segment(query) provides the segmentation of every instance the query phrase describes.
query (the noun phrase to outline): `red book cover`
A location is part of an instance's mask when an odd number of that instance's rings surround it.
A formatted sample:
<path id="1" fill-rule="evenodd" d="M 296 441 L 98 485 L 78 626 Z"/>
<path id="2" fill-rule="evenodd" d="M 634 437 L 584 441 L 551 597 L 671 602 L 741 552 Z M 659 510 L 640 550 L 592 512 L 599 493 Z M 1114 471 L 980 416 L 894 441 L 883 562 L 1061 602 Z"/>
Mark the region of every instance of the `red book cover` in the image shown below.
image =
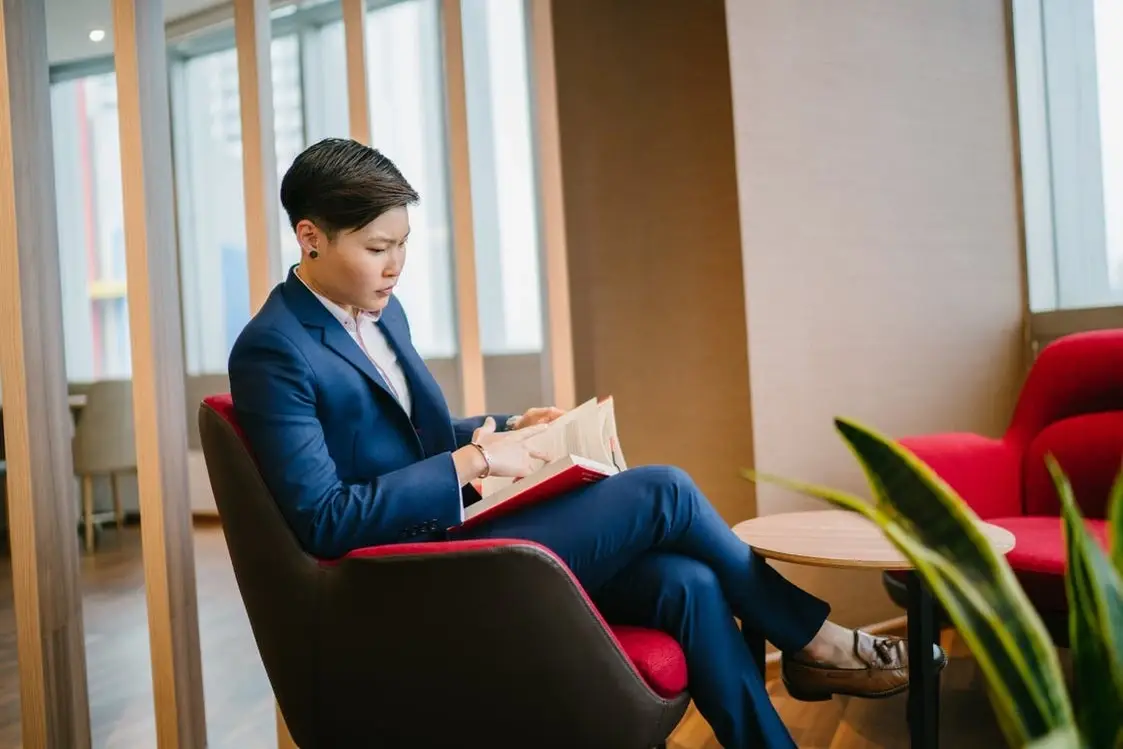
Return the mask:
<path id="1" fill-rule="evenodd" d="M 619 471 L 614 467 L 571 455 L 550 463 L 529 476 L 488 495 L 465 509 L 465 519 L 461 527 L 468 527 L 517 510 L 534 503 L 556 497 L 579 488 L 586 484 L 599 481 Z"/>

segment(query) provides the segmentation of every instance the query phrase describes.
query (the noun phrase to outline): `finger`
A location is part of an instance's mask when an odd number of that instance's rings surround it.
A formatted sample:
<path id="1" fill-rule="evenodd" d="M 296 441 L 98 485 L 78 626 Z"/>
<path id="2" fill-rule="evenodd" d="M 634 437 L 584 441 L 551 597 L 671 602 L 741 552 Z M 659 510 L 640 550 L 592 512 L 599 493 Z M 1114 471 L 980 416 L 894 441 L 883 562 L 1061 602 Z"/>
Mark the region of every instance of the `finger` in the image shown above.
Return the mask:
<path id="1" fill-rule="evenodd" d="M 530 452 L 531 457 L 537 460 L 544 462 L 549 462 L 549 454 L 540 451 L 532 450 Z"/>
<path id="2" fill-rule="evenodd" d="M 494 433 L 496 426 L 494 419 L 490 416 L 485 418 L 482 426 L 477 431 L 484 434 Z"/>

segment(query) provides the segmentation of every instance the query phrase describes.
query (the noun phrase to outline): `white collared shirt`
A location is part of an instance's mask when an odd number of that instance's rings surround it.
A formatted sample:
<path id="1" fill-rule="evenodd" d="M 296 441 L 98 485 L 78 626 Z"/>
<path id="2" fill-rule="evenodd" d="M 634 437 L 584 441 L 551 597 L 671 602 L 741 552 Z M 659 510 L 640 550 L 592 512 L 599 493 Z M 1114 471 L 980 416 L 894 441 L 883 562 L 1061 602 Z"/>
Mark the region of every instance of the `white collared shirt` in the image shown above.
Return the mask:
<path id="1" fill-rule="evenodd" d="M 339 322 L 365 353 L 389 385 L 407 414 L 411 414 L 411 396 L 405 374 L 392 347 L 381 329 L 377 325 L 380 313 L 363 311 L 354 316 L 341 306 L 321 295 L 305 283 L 298 272 L 293 272 Z"/>

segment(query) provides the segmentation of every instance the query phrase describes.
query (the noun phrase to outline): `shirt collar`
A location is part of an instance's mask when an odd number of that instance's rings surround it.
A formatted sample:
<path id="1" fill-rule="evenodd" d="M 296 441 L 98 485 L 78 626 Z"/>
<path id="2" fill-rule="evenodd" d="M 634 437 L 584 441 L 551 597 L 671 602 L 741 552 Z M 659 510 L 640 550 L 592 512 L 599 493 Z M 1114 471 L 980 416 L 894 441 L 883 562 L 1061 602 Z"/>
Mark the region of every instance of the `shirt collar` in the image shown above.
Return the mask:
<path id="1" fill-rule="evenodd" d="M 301 282 L 325 307 L 340 323 L 346 326 L 348 322 L 355 320 L 352 316 L 345 308 L 322 295 L 306 283 L 299 273 L 299 268 L 295 268 L 294 274 Z M 375 311 L 361 310 L 358 315 L 358 321 L 366 320 L 372 322 L 378 322 L 382 311 Z"/>

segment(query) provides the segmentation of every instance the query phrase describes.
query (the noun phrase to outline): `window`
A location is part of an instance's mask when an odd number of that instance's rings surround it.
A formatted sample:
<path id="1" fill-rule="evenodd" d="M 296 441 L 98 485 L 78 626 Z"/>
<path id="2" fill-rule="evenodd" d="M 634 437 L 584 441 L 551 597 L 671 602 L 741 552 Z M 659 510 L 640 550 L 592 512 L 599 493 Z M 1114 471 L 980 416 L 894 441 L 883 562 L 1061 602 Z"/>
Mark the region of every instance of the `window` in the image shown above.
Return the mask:
<path id="1" fill-rule="evenodd" d="M 183 315 L 187 374 L 225 373 L 230 349 L 250 316 L 243 179 L 241 126 L 236 51 L 231 47 L 174 62 L 171 72 Z M 279 179 L 304 145 L 299 42 L 295 33 L 273 39 L 271 53 L 276 159 Z M 281 226 L 280 234 L 285 267 L 299 259 L 299 249 L 278 203 Z"/>
<path id="2" fill-rule="evenodd" d="M 1087 0 L 1059 4 L 1044 0 L 1016 0 L 1014 4 L 1015 48 L 1031 310 L 1038 312 L 1123 304 L 1123 89 L 1117 82 L 1123 79 L 1123 4 L 1115 0 Z"/>
<path id="3" fill-rule="evenodd" d="M 249 317 L 239 100 L 236 56 L 231 37 L 194 50 L 172 65 L 172 91 L 186 360 L 188 374 L 224 372 L 231 345 Z M 367 15 L 369 85 L 373 143 L 394 161 L 421 196 L 421 204 L 412 210 L 409 262 L 398 293 L 408 311 L 415 345 L 425 357 L 452 357 L 456 352 L 440 44 L 438 6 L 435 0 L 408 0 L 370 10 Z M 325 137 L 347 137 L 349 128 L 343 27 L 337 3 L 323 3 L 291 12 L 279 9 L 273 13 L 272 73 L 278 182 L 302 148 Z M 299 261 L 299 246 L 280 208 L 284 268 Z"/>
<path id="4" fill-rule="evenodd" d="M 542 351 L 542 327 L 536 187 L 534 167 L 526 29 L 523 0 L 482 0 L 462 3 L 462 17 L 479 311 L 483 354 L 533 353 Z"/>
<path id="5" fill-rule="evenodd" d="M 420 195 L 420 203 L 411 210 L 411 232 L 406 270 L 396 292 L 408 312 L 414 345 L 424 358 L 443 358 L 455 356 L 457 349 L 455 327 L 444 105 L 444 84 L 442 75 L 438 7 L 436 0 L 407 0 L 367 12 L 367 70 L 372 144 L 388 156 Z"/>
<path id="6" fill-rule="evenodd" d="M 54 83 L 51 88 L 52 120 L 66 370 L 70 382 L 131 377 L 131 367 L 125 263 L 124 225 L 116 85 L 113 72 Z"/>

